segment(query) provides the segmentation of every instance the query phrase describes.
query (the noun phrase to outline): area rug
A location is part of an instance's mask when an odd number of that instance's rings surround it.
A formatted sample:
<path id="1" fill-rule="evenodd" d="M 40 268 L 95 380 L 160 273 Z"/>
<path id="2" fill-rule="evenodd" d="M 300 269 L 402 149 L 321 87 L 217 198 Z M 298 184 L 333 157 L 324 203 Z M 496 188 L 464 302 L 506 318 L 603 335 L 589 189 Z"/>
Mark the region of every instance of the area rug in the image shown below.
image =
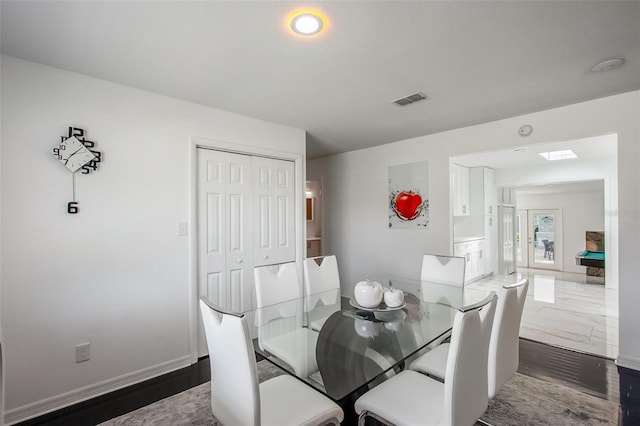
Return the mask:
<path id="1" fill-rule="evenodd" d="M 515 425 L 521 426 L 530 425 L 618 425 L 618 405 L 613 402 L 585 394 L 567 387 L 517 373 L 513 378 L 508 381 L 496 397 L 491 401 L 487 410 L 481 419 L 492 426 Z M 206 383 L 100 424 L 106 426 L 125 425 L 129 426 L 146 425 L 221 425 L 211 413 L 210 402 L 210 383 Z M 282 374 L 281 370 L 265 360 L 257 363 L 260 382 Z"/>

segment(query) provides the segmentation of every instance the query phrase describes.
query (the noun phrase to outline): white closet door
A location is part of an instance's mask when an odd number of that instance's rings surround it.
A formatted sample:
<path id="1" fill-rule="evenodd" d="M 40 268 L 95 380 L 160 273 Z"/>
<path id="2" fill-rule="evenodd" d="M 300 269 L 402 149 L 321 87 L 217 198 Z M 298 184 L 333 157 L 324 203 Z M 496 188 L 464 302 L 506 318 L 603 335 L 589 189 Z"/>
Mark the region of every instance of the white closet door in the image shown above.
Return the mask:
<path id="1" fill-rule="evenodd" d="M 253 273 L 254 266 L 295 261 L 295 207 L 294 162 L 198 148 L 197 152 L 198 162 L 197 194 L 198 216 L 198 287 L 199 297 L 204 297 L 212 303 L 235 312 L 245 312 L 255 308 L 255 291 Z M 199 339 L 198 356 L 206 355 L 207 351 L 201 319 L 198 313 Z"/>
<path id="2" fill-rule="evenodd" d="M 254 231 L 254 252 L 253 261 L 255 266 L 284 263 L 295 261 L 295 204 L 294 163 L 289 161 L 257 157 L 253 157 L 254 189 L 254 224 L 258 227 Z"/>
<path id="3" fill-rule="evenodd" d="M 252 225 L 251 221 L 252 197 L 251 160 L 250 156 L 203 149 L 198 149 L 198 275 L 199 295 L 224 308 L 239 312 L 252 309 L 253 273 L 251 242 Z"/>

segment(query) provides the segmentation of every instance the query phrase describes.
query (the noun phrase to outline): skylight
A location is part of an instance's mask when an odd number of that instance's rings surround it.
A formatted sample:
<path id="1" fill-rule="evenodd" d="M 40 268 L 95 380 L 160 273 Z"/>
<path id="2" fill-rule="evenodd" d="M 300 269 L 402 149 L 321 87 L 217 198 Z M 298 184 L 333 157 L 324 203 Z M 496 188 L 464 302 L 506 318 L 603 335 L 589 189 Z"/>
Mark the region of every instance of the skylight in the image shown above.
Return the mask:
<path id="1" fill-rule="evenodd" d="M 539 153 L 539 155 L 546 159 L 550 161 L 564 160 L 577 158 L 576 154 L 570 150 L 559 150 L 561 151 L 543 152 Z"/>

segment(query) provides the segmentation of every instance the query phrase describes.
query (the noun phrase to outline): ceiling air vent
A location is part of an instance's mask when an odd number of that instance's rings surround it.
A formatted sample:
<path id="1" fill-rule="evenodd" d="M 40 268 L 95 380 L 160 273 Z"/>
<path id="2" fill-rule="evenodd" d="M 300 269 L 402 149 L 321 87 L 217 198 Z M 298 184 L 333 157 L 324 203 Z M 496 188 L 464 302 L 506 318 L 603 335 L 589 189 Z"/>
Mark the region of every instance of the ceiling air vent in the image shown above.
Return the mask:
<path id="1" fill-rule="evenodd" d="M 425 95 L 421 92 L 417 92 L 415 93 L 398 99 L 391 102 L 400 106 L 404 106 L 423 100 L 427 99 L 426 95 Z"/>

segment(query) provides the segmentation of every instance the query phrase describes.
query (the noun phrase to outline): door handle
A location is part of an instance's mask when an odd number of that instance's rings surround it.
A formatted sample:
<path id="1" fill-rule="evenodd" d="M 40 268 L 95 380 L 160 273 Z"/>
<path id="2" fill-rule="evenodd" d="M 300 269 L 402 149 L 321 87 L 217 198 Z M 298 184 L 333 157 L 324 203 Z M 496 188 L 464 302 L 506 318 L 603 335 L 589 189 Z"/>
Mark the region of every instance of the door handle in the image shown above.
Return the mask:
<path id="1" fill-rule="evenodd" d="M 263 258 L 265 260 L 266 260 L 270 257 L 268 255 L 264 255 Z"/>
<path id="2" fill-rule="evenodd" d="M 236 261 L 238 263 L 243 263 L 243 259 L 239 258 L 237 258 Z"/>

